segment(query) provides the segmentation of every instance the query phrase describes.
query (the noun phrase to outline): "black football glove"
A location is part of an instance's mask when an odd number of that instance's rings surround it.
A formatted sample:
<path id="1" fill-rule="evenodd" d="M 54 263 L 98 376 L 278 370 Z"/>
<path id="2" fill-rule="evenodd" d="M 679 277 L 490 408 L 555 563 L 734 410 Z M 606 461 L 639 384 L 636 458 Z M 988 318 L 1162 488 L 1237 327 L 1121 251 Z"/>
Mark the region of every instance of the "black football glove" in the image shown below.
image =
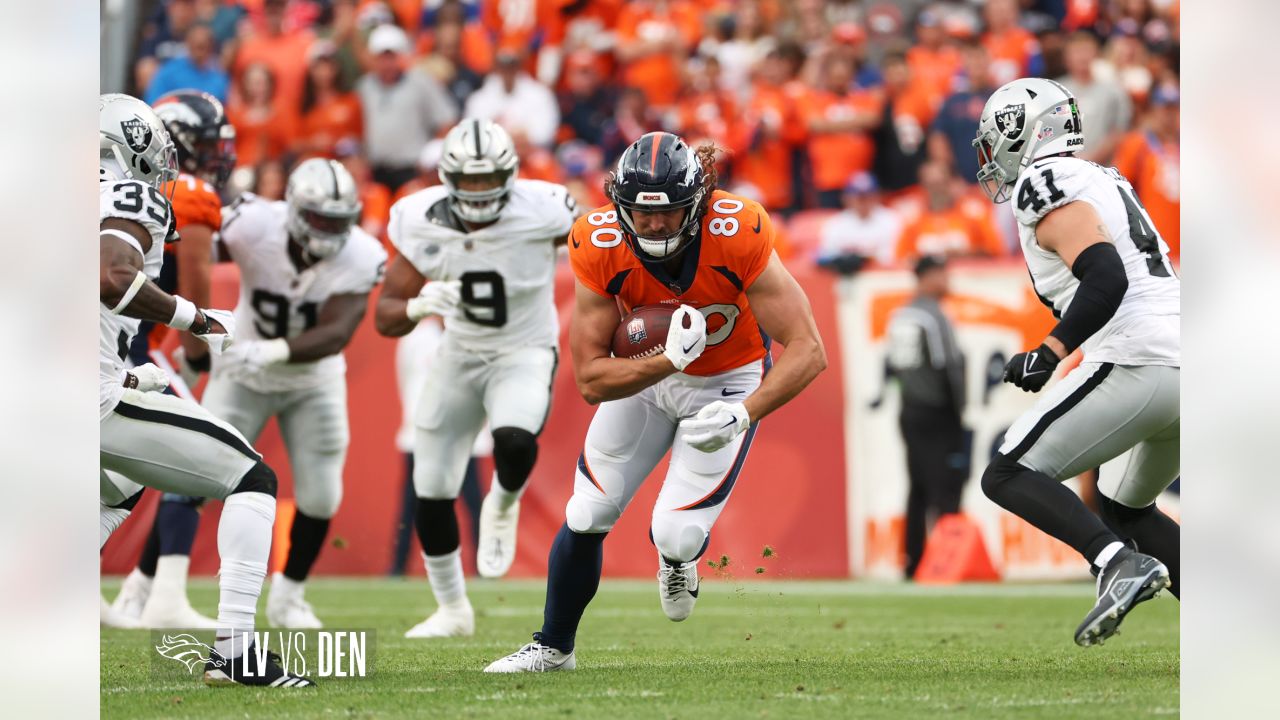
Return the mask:
<path id="1" fill-rule="evenodd" d="M 1036 350 L 1015 354 L 1005 366 L 1003 380 L 1014 385 L 1027 392 L 1039 392 L 1052 376 L 1060 360 L 1046 345 L 1042 344 Z"/>

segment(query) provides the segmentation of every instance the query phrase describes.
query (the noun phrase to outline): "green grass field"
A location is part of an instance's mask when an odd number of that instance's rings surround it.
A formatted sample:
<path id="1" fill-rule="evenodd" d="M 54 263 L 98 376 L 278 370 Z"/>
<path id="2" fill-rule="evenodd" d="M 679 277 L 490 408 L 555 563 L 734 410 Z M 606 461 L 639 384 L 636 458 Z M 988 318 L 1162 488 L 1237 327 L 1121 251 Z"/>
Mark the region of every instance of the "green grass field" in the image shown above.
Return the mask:
<path id="1" fill-rule="evenodd" d="M 540 675 L 490 676 L 479 672 L 490 661 L 517 649 L 540 626 L 544 586 L 540 581 L 471 582 L 469 588 L 478 619 L 474 638 L 440 641 L 404 640 L 403 631 L 425 617 L 433 603 L 424 578 L 406 580 L 316 579 L 307 596 L 331 628 L 373 628 L 379 633 L 369 679 L 330 679 L 314 690 L 276 691 L 205 687 L 177 663 L 174 675 L 155 670 L 149 632 L 103 630 L 100 644 L 102 717 L 115 718 L 250 717 L 259 718 L 605 718 L 919 718 L 936 716 L 986 718 L 1125 718 L 1179 713 L 1179 604 L 1165 594 L 1130 614 L 1119 636 L 1100 648 L 1081 649 L 1072 644 L 1072 631 L 1092 603 L 1091 584 L 969 586 L 939 588 L 843 582 L 736 582 L 731 579 L 706 581 L 693 617 L 678 625 L 667 620 L 658 606 L 655 582 L 606 581 L 586 615 L 578 636 L 578 671 Z M 191 595 L 197 608 L 214 615 L 216 588 L 212 581 L 195 581 Z M 114 598 L 119 580 L 104 582 L 105 596 Z"/>

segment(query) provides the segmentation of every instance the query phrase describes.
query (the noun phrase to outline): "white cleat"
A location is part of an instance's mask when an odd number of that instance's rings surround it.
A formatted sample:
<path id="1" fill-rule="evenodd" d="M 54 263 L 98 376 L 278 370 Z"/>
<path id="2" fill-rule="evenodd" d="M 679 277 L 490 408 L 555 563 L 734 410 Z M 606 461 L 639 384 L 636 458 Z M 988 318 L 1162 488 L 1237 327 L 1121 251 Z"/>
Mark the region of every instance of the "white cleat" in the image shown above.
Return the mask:
<path id="1" fill-rule="evenodd" d="M 273 577 L 268 593 L 266 614 L 270 626 L 293 629 L 318 629 L 324 626 L 315 614 L 313 608 L 304 598 L 305 585 L 285 577 L 280 573 L 275 573 Z"/>
<path id="2" fill-rule="evenodd" d="M 506 574 L 514 562 L 520 501 L 516 500 L 505 512 L 500 509 L 498 497 L 491 491 L 484 499 L 480 513 L 479 528 L 479 537 L 476 562 L 480 576 L 486 578 L 500 578 Z"/>
<path id="3" fill-rule="evenodd" d="M 567 654 L 534 641 L 514 653 L 493 662 L 484 669 L 484 673 L 502 673 L 545 672 L 567 670 L 574 670 L 576 666 L 575 652 L 571 651 Z"/>
<path id="4" fill-rule="evenodd" d="M 141 623 L 136 619 L 122 614 L 116 611 L 105 599 L 100 597 L 100 626 L 121 629 L 139 629 L 143 627 Z"/>
<path id="5" fill-rule="evenodd" d="M 122 583 L 120 591 L 111 605 L 111 609 L 116 617 L 125 618 L 137 621 L 141 616 L 152 590 L 153 580 L 134 568 Z"/>
<path id="6" fill-rule="evenodd" d="M 156 574 L 151 583 L 150 593 L 139 619 L 146 627 L 158 629 L 169 628 L 204 629 L 214 629 L 218 626 L 216 620 L 203 615 L 192 607 L 187 596 L 187 580 L 190 558 L 182 555 L 163 555 L 157 560 Z"/>
<path id="7" fill-rule="evenodd" d="M 696 560 L 672 566 L 664 559 L 660 559 L 660 567 L 657 577 L 659 585 L 659 594 L 662 608 L 669 619 L 676 622 L 682 621 L 689 617 L 697 600 L 699 588 L 699 579 Z"/>
<path id="8" fill-rule="evenodd" d="M 406 632 L 404 637 L 412 639 L 429 638 L 462 637 L 472 636 L 475 631 L 475 615 L 469 602 L 465 599 L 458 604 L 440 607 L 429 617 Z"/>

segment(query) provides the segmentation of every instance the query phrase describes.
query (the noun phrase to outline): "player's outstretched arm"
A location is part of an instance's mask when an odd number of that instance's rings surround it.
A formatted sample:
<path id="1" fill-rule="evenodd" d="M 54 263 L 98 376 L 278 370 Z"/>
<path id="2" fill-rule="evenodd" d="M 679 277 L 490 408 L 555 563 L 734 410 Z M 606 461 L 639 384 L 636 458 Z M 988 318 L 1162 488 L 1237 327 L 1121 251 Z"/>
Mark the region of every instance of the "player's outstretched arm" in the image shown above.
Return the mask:
<path id="1" fill-rule="evenodd" d="M 100 224 L 100 301 L 114 313 L 130 317 L 159 323 L 200 335 L 214 335 L 226 333 L 225 323 L 208 315 L 188 300 L 165 292 L 143 274 L 143 257 L 152 244 L 148 231 L 136 222 L 119 218 L 107 218 Z"/>
<path id="2" fill-rule="evenodd" d="M 758 389 L 743 401 L 751 422 L 756 422 L 793 398 L 827 367 L 825 349 L 817 328 L 807 296 L 774 251 L 766 268 L 746 291 L 748 302 L 762 330 L 774 340 L 784 346 L 784 350 Z"/>
<path id="3" fill-rule="evenodd" d="M 397 252 L 388 267 L 375 309 L 375 326 L 379 334 L 389 337 L 401 337 L 412 331 L 420 318 L 412 319 L 408 316 L 407 310 L 409 301 L 417 297 L 426 282 L 424 278 L 411 263 Z"/>
<path id="4" fill-rule="evenodd" d="M 585 400 L 592 405 L 632 395 L 675 373 L 677 368 L 664 354 L 642 359 L 613 358 L 610 353 L 611 339 L 620 319 L 616 300 L 598 294 L 587 288 L 579 281 L 575 281 L 575 308 L 570 325 L 569 338 L 575 377 L 580 392 Z"/>

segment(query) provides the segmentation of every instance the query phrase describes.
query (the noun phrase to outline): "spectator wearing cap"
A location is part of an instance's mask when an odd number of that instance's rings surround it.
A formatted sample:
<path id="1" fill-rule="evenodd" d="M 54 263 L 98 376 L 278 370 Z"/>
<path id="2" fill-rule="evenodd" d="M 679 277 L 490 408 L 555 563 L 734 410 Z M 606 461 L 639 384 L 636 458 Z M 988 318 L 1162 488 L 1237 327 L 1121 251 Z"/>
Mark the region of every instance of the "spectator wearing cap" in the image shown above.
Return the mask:
<path id="1" fill-rule="evenodd" d="M 290 27 L 286 22 L 288 0 L 262 0 L 261 12 L 257 22 L 241 23 L 242 31 L 232 68 L 234 75 L 239 76 L 251 65 L 261 63 L 269 68 L 275 80 L 276 94 L 283 108 L 296 117 L 296 110 L 300 105 L 307 68 L 308 52 L 315 40 L 314 33 L 307 27 Z"/>
<path id="2" fill-rule="evenodd" d="M 929 132 L 928 155 L 930 159 L 949 164 L 962 179 L 975 185 L 978 166 L 976 155 L 971 146 L 983 108 L 989 96 L 996 88 L 990 72 L 990 56 L 985 46 L 978 41 L 971 41 L 962 48 L 963 75 L 956 91 L 947 97 L 936 115 Z"/>
<path id="3" fill-rule="evenodd" d="M 1098 58 L 1098 41 L 1094 35 L 1086 31 L 1079 31 L 1070 36 L 1063 55 L 1068 74 L 1058 79 L 1076 98 L 1082 125 L 1085 129 L 1085 145 L 1082 152 L 1077 153 L 1077 157 L 1101 163 L 1108 163 L 1121 136 L 1129 129 L 1132 118 L 1132 105 L 1128 94 L 1115 80 L 1098 73 L 1095 64 L 1100 62 Z"/>
<path id="4" fill-rule="evenodd" d="M 913 262 L 926 254 L 948 257 L 979 256 L 998 257 L 1007 253 L 990 216 L 978 216 L 966 210 L 959 201 L 950 168 L 944 162 L 930 161 L 922 165 L 919 172 L 921 188 L 925 197 L 925 207 L 922 213 L 905 227 L 898 244 L 895 257 L 902 262 Z"/>
<path id="5" fill-rule="evenodd" d="M 240 76 L 226 108 L 229 120 L 236 129 L 236 144 L 237 162 L 241 165 L 254 166 L 266 160 L 279 159 L 291 145 L 296 124 L 296 112 L 286 112 L 276 93 L 276 81 L 268 65 L 260 63 L 248 66 Z"/>
<path id="6" fill-rule="evenodd" d="M 905 577 L 912 580 L 922 556 L 929 528 L 942 515 L 959 512 L 961 493 L 968 471 L 968 450 L 962 418 L 966 402 L 965 363 L 951 323 L 940 305 L 949 290 L 945 257 L 924 256 L 915 263 L 917 287 L 913 300 L 893 313 L 887 327 L 887 363 L 890 377 L 897 381 L 901 398 L 899 426 L 905 446 L 909 485 L 906 507 L 905 548 Z"/>
<path id="7" fill-rule="evenodd" d="M 898 215 L 881 203 L 877 184 L 873 175 L 863 172 L 853 176 L 845 188 L 843 196 L 844 209 L 831 217 L 821 226 L 817 265 L 845 275 L 857 272 L 870 260 L 886 266 L 892 264 L 902 225 Z"/>
<path id="8" fill-rule="evenodd" d="M 152 103 L 165 94 L 174 90 L 187 89 L 204 91 L 224 102 L 228 100 L 229 78 L 215 54 L 215 43 L 212 30 L 208 25 L 197 23 L 187 29 L 185 39 L 186 54 L 166 60 L 155 73 L 144 95 L 146 103 Z"/>
<path id="9" fill-rule="evenodd" d="M 550 147 L 554 141 L 560 120 L 560 111 L 556 98 L 550 89 L 530 76 L 523 68 L 523 59 L 519 53 L 503 51 L 495 57 L 495 69 L 467 100 L 463 117 L 486 119 L 496 122 L 513 135 L 522 134 L 535 146 L 545 149 Z"/>
<path id="10" fill-rule="evenodd" d="M 1176 262 L 1180 253 L 1180 147 L 1179 143 L 1180 123 L 1180 95 L 1176 85 L 1167 83 L 1156 86 L 1151 95 L 1150 108 L 1144 117 L 1143 126 L 1125 135 L 1118 144 L 1114 160 L 1115 168 L 1129 180 L 1160 235 L 1170 247 L 1170 257 Z"/>
<path id="11" fill-rule="evenodd" d="M 612 87 L 607 86 L 595 53 L 583 50 L 572 53 L 566 57 L 563 76 L 563 87 L 558 97 L 561 119 L 570 136 L 593 145 L 599 145 L 603 139 L 604 127 L 616 104 L 617 95 Z"/>
<path id="12" fill-rule="evenodd" d="M 372 69 L 356 83 L 363 111 L 366 155 L 371 165 L 373 178 L 393 192 L 417 174 L 416 163 L 424 144 L 457 121 L 457 110 L 452 99 L 437 81 L 419 69 L 407 67 L 409 44 L 406 34 L 397 25 L 385 24 L 374 29 L 367 40 Z"/>
<path id="13" fill-rule="evenodd" d="M 842 191 L 849 177 L 859 172 L 870 170 L 874 154 L 874 146 L 868 132 L 879 124 L 881 109 L 878 96 L 872 93 L 852 89 L 853 69 L 851 60 L 839 54 L 828 54 L 822 62 L 822 88 L 808 95 L 805 112 L 806 124 L 809 132 L 808 149 L 818 207 L 836 209 L 840 207 Z"/>
<path id="14" fill-rule="evenodd" d="M 139 89 L 150 88 L 154 75 L 162 64 L 186 53 L 185 38 L 188 30 L 197 20 L 194 0 L 169 0 L 157 8 L 157 14 L 143 25 L 139 47 L 134 67 L 134 80 Z"/>
<path id="15" fill-rule="evenodd" d="M 343 80 L 335 46 L 327 40 L 318 40 L 309 53 L 308 71 L 300 111 L 299 131 L 294 146 L 295 153 L 307 157 L 316 156 L 333 157 L 340 141 L 359 142 L 363 135 L 363 117 L 359 98 Z"/>
<path id="16" fill-rule="evenodd" d="M 982 38 L 983 44 L 987 47 L 992 59 L 992 73 L 997 87 L 1020 77 L 1041 76 L 1043 66 L 1039 44 L 1035 36 L 1018 24 L 1020 11 L 1017 0 L 988 0 L 983 10 L 987 28 Z"/>

